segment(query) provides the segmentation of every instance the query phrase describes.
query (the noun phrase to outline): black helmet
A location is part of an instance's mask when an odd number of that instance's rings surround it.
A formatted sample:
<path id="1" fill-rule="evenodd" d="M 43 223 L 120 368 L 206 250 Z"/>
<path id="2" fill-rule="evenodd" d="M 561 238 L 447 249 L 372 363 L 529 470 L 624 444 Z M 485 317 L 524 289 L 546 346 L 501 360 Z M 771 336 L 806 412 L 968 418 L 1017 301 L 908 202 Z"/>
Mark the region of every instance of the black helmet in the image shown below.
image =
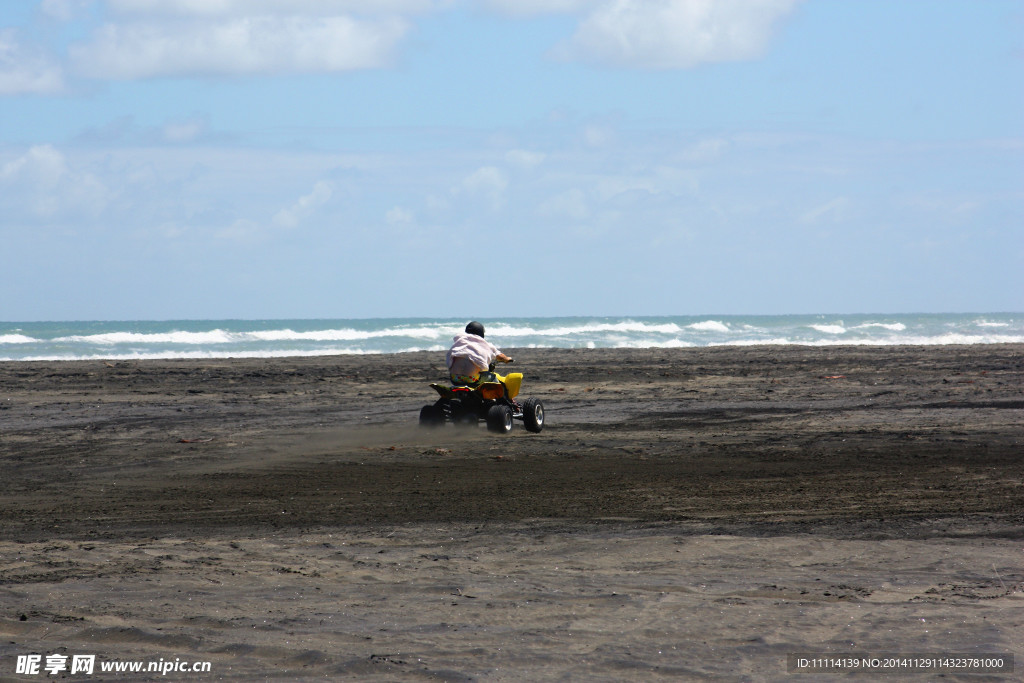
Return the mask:
<path id="1" fill-rule="evenodd" d="M 482 338 L 485 336 L 485 330 L 483 325 L 479 322 L 476 321 L 472 321 L 466 325 L 465 331 L 466 333 L 478 336 Z"/>

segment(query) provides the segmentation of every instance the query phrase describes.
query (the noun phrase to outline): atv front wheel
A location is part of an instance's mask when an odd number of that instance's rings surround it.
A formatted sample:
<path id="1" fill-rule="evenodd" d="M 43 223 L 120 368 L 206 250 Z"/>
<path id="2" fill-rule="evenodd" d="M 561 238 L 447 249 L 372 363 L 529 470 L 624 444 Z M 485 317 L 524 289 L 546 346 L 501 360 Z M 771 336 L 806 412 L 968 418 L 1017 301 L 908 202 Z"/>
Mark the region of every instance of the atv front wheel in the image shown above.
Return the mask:
<path id="1" fill-rule="evenodd" d="M 522 403 L 523 417 L 523 422 L 526 429 L 531 432 L 538 433 L 543 429 L 544 423 L 544 410 L 542 402 L 535 398 L 528 398 Z"/>
<path id="2" fill-rule="evenodd" d="M 504 405 L 494 405 L 489 408 L 486 417 L 487 426 L 489 431 L 497 433 L 510 433 L 513 423 L 513 412 L 510 406 Z"/>

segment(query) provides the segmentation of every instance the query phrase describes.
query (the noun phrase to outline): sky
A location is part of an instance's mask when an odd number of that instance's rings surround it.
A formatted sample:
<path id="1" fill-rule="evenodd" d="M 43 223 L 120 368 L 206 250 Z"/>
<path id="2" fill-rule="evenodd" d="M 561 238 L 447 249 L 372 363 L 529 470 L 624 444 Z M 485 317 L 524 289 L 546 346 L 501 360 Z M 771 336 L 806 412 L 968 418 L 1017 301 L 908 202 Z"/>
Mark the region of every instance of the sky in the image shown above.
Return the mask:
<path id="1" fill-rule="evenodd" d="M 1016 0 L 27 0 L 0 3 L 0 321 L 108 320 L 687 315 L 1024 311 L 1024 3 Z"/>

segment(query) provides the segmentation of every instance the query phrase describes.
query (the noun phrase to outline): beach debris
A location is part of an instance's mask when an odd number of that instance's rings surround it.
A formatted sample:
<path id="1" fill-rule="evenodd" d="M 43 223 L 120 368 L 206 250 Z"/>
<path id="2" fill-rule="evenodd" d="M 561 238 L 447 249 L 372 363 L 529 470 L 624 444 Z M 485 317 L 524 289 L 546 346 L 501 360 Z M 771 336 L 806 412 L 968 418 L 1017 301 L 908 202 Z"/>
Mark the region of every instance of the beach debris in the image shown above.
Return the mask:
<path id="1" fill-rule="evenodd" d="M 842 379 L 847 377 L 844 375 L 825 375 L 827 376 L 822 376 L 819 378 L 824 379 Z"/>
<path id="2" fill-rule="evenodd" d="M 179 439 L 178 443 L 186 443 L 190 444 L 195 443 L 204 443 L 213 441 L 214 440 L 211 436 L 210 438 L 206 438 L 190 439 L 183 438 Z"/>

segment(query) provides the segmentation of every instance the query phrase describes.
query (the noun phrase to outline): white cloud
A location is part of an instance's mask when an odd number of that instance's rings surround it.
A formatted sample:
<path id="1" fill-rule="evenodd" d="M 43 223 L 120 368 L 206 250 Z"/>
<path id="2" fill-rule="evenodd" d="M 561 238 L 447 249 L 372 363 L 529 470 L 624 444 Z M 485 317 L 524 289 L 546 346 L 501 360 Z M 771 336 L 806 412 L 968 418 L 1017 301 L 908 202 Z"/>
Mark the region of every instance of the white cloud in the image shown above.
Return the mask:
<path id="1" fill-rule="evenodd" d="M 93 0 L 43 0 L 40 7 L 43 14 L 59 21 L 69 21 L 74 19 L 80 12 L 87 11 L 89 6 L 93 4 Z"/>
<path id="2" fill-rule="evenodd" d="M 762 55 L 773 34 L 778 21 L 790 13 L 801 0 L 609 0 L 598 7 L 584 20 L 571 40 L 558 51 L 560 57 L 626 67 L 662 69 L 690 68 L 702 63 L 750 60 Z"/>
<path id="3" fill-rule="evenodd" d="M 600 3 L 603 0 L 484 0 L 484 4 L 489 8 L 497 12 L 510 16 L 526 17 L 545 14 L 568 13 L 580 12 Z"/>
<path id="4" fill-rule="evenodd" d="M 683 151 L 680 156 L 680 160 L 689 163 L 707 163 L 719 160 L 730 144 L 727 140 L 718 138 L 701 140 Z"/>
<path id="5" fill-rule="evenodd" d="M 68 52 L 78 72 L 87 77 L 127 80 L 160 77 L 205 75 L 247 75 L 342 71 L 380 67 L 387 64 L 396 45 L 410 28 L 404 19 L 389 16 L 371 20 L 357 19 L 346 16 L 256 15 L 212 20 L 134 21 L 105 24 L 94 33 L 90 42 L 72 45 Z"/>
<path id="6" fill-rule="evenodd" d="M 455 195 L 463 192 L 467 195 L 481 197 L 488 201 L 493 209 L 497 209 L 503 204 L 506 190 L 509 182 L 505 173 L 497 167 L 491 166 L 483 166 L 464 178 L 460 186 L 452 190 Z"/>
<path id="7" fill-rule="evenodd" d="M 41 51 L 30 48 L 22 44 L 14 30 L 0 30 L 0 95 L 43 94 L 55 93 L 63 89 L 64 83 L 62 67 L 55 60 Z"/>
<path id="8" fill-rule="evenodd" d="M 66 63 L 49 51 L 20 43 L 13 30 L 0 30 L 0 95 L 63 91 L 67 74 L 96 79 L 129 80 L 167 77 L 248 76 L 339 72 L 387 67 L 419 14 L 464 8 L 463 0 L 43 0 L 39 12 L 63 23 L 97 15 L 107 20 L 87 37 L 68 46 Z M 763 53 L 778 24 L 801 0 L 480 0 L 483 8 L 519 19 L 546 14 L 576 15 L 580 22 L 576 33 L 554 51 L 562 58 L 623 67 L 666 69 L 691 67 L 702 63 L 754 59 Z"/>
<path id="9" fill-rule="evenodd" d="M 511 150 L 505 154 L 505 158 L 509 163 L 518 166 L 529 169 L 537 166 L 541 164 L 545 161 L 547 155 L 543 153 L 516 149 L 518 150 Z"/>
<path id="10" fill-rule="evenodd" d="M 173 143 L 188 143 L 196 140 L 207 130 L 207 122 L 201 118 L 192 118 L 190 119 L 170 122 L 164 125 L 161 130 L 162 137 L 165 141 Z"/>
<path id="11" fill-rule="evenodd" d="M 593 124 L 585 127 L 583 133 L 584 140 L 589 147 L 606 147 L 614 141 L 615 137 L 615 130 L 609 126 Z"/>
<path id="12" fill-rule="evenodd" d="M 55 186 L 67 172 L 67 164 L 63 155 L 51 145 L 41 145 L 32 147 L 22 156 L 5 164 L 0 170 L 0 181 L 7 182 L 26 182 L 38 187 L 44 187 L 49 188 Z"/>
<path id="13" fill-rule="evenodd" d="M 327 16 L 352 13 L 365 14 L 384 14 L 424 12 L 450 5 L 451 0 L 107 0 L 105 4 L 114 13 L 129 15 L 212 17 L 236 15 L 241 16 L 266 15 L 289 15 L 298 14 Z M 74 2 L 80 0 L 49 0 L 53 2 Z"/>
<path id="14" fill-rule="evenodd" d="M 274 217 L 274 223 L 282 227 L 291 228 L 297 227 L 303 219 L 307 218 L 329 201 L 333 194 L 333 190 L 330 184 L 324 181 L 318 181 L 310 193 L 301 197 L 291 206 L 278 212 Z"/>
<path id="15" fill-rule="evenodd" d="M 396 206 L 386 212 L 386 220 L 389 225 L 408 225 L 415 222 L 415 216 L 410 210 Z"/>
<path id="16" fill-rule="evenodd" d="M 576 187 L 549 198 L 540 205 L 540 215 L 557 218 L 570 218 L 574 220 L 583 220 L 591 214 L 584 192 Z"/>
<path id="17" fill-rule="evenodd" d="M 265 238 L 265 232 L 259 224 L 249 219 L 237 219 L 228 226 L 219 230 L 216 234 L 217 238 L 233 242 L 253 244 L 251 243 L 258 243 Z M 170 238 L 171 235 L 164 235 Z"/>
<path id="18" fill-rule="evenodd" d="M 812 225 L 824 222 L 835 223 L 841 222 L 846 216 L 851 204 L 849 197 L 840 196 L 804 212 L 800 219 L 803 224 Z"/>
<path id="19" fill-rule="evenodd" d="M 38 218 L 50 218 L 60 215 L 65 215 L 80 218 L 83 213 L 96 215 L 107 206 L 111 193 L 103 183 L 91 172 L 70 167 L 65 155 L 50 144 L 31 147 L 24 155 L 0 165 L 0 212 L 9 218 L 19 216 Z"/>
<path id="20" fill-rule="evenodd" d="M 469 192 L 490 194 L 503 192 L 508 187 L 508 181 L 504 173 L 499 169 L 493 166 L 486 166 L 478 169 L 464 179 L 462 185 Z"/>

